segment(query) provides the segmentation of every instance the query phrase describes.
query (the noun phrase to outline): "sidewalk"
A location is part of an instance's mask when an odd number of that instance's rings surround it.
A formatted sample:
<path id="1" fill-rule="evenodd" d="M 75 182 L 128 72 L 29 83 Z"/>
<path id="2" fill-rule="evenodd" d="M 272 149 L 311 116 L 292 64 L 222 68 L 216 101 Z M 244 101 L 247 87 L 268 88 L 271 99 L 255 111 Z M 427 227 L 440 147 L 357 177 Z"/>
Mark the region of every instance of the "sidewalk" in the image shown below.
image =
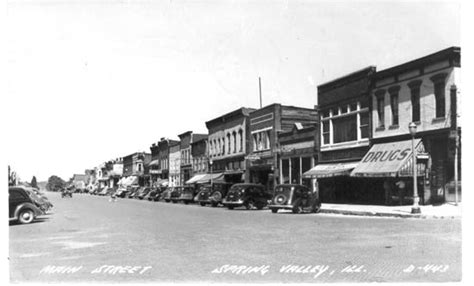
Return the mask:
<path id="1" fill-rule="evenodd" d="M 323 203 L 321 207 L 320 213 L 367 216 L 389 217 L 412 218 L 438 218 L 442 219 L 447 218 L 461 218 L 462 209 L 462 205 L 460 202 L 457 207 L 452 203 L 447 203 L 437 206 L 430 205 L 420 206 L 421 214 L 411 214 L 412 205 L 396 206 L 363 205 L 335 204 L 329 204 Z"/>

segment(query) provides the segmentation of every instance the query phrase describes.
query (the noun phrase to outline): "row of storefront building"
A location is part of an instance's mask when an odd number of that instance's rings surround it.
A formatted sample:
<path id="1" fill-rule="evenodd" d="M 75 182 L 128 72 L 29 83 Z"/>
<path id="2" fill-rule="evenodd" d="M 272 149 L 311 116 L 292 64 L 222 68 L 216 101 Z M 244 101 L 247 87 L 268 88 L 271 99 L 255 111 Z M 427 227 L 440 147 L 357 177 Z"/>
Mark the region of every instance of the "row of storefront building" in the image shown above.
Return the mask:
<path id="1" fill-rule="evenodd" d="M 460 48 L 452 47 L 418 59 L 379 71 L 373 65 L 317 86 L 317 104 L 312 108 L 295 107 L 275 103 L 259 109 L 242 107 L 205 122 L 208 134 L 199 134 L 189 131 L 179 134 L 176 139 L 162 138 L 150 146 L 150 152 L 139 152 L 110 161 L 86 172 L 90 185 L 110 186 L 137 184 L 141 186 L 178 185 L 213 182 L 239 183 L 244 182 L 261 183 L 271 190 L 276 184 L 289 183 L 305 184 L 318 191 L 323 203 L 391 204 L 398 203 L 409 204 L 413 193 L 413 165 L 418 169 L 418 191 L 421 205 L 454 200 L 454 189 L 450 185 L 455 179 L 455 160 L 460 171 L 460 147 L 456 155 L 456 142 L 460 135 L 459 112 Z M 408 127 L 410 122 L 415 122 L 417 131 L 414 139 L 418 156 L 414 164 L 412 157 L 412 137 Z"/>

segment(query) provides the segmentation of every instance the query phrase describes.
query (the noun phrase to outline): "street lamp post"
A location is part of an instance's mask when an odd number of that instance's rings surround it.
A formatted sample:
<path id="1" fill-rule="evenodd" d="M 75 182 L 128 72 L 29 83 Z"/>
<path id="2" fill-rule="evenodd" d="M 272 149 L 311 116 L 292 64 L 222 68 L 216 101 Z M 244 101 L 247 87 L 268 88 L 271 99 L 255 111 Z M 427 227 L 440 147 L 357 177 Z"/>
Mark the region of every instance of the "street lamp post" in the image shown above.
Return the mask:
<path id="1" fill-rule="evenodd" d="M 211 174 L 210 181 L 211 189 L 212 191 L 213 180 L 212 171 L 213 171 L 212 167 L 213 163 L 212 159 L 209 160 L 210 168 L 210 176 Z"/>
<path id="2" fill-rule="evenodd" d="M 417 185 L 417 159 L 416 161 L 417 156 L 415 146 L 415 140 L 414 142 L 417 126 L 413 121 L 409 125 L 409 129 L 410 133 L 412 136 L 412 160 L 413 160 L 412 164 L 413 170 L 413 204 L 411 212 L 413 214 L 420 214 L 421 212 L 419 205 L 419 201 Z"/>

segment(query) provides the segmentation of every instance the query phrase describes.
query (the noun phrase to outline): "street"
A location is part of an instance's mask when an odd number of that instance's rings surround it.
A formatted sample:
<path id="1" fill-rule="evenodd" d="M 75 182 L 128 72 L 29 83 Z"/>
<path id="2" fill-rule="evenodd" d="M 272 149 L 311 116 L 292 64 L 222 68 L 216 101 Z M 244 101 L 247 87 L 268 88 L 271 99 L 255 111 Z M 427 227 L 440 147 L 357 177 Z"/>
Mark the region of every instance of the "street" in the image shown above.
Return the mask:
<path id="1" fill-rule="evenodd" d="M 120 199 L 111 203 L 108 198 L 75 193 L 72 199 L 62 198 L 56 193 L 45 193 L 54 205 L 50 214 L 29 225 L 10 224 L 10 282 L 82 282 L 93 281 L 128 282 L 178 282 L 205 281 L 218 282 L 309 282 L 432 282 L 459 281 L 461 277 L 461 219 L 409 219 L 362 217 L 319 214 L 294 214 L 283 211 L 273 215 L 268 209 L 259 211 L 255 210 L 215 208 L 190 205 L 143 201 L 135 199 Z"/>

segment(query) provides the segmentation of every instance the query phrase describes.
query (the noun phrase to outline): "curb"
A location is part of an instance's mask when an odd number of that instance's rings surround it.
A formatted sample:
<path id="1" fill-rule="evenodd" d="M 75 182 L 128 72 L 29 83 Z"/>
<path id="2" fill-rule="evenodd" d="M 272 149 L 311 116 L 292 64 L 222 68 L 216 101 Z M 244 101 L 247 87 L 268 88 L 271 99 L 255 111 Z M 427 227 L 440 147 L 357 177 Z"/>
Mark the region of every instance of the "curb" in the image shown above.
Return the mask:
<path id="1" fill-rule="evenodd" d="M 360 216 L 383 217 L 409 218 L 426 219 L 452 219 L 461 218 L 461 216 L 447 215 L 448 216 L 438 215 L 434 215 L 412 214 L 404 214 L 388 213 L 380 212 L 358 211 L 341 210 L 325 209 L 320 209 L 320 213 L 333 214 L 349 215 Z"/>

